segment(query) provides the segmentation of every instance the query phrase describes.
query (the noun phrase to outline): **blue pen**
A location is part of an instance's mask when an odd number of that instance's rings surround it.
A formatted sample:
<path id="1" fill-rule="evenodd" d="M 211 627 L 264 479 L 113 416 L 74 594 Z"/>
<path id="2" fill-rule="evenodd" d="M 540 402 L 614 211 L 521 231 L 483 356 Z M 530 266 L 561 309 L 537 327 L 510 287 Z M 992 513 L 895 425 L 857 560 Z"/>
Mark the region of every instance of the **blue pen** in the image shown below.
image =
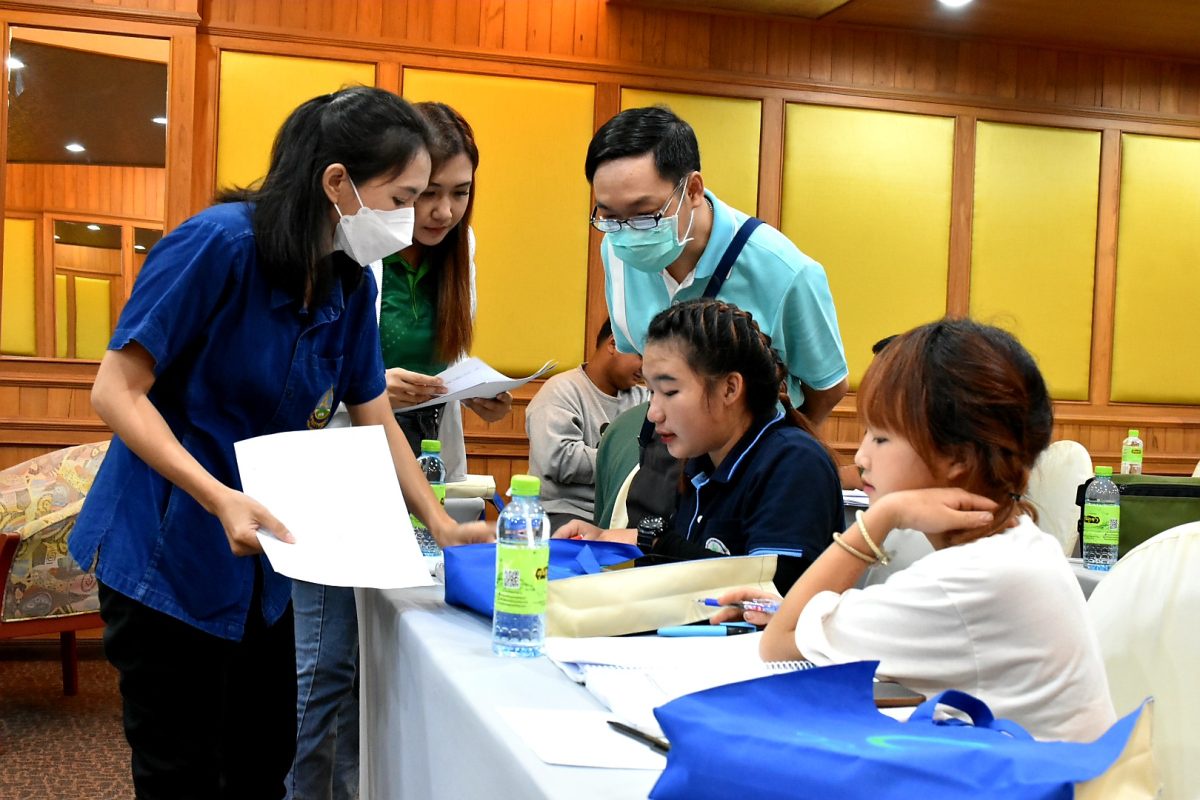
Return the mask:
<path id="1" fill-rule="evenodd" d="M 767 599 L 757 599 L 746 601 L 723 604 L 714 598 L 705 598 L 703 599 L 697 599 L 696 602 L 705 606 L 723 608 L 737 608 L 744 611 L 753 611 L 772 614 L 778 612 L 780 606 L 780 602 Z"/>
<path id="2" fill-rule="evenodd" d="M 726 636 L 755 632 L 758 628 L 748 623 L 725 623 L 716 625 L 695 625 L 675 626 L 659 628 L 657 634 L 663 637 L 703 637 Z"/>

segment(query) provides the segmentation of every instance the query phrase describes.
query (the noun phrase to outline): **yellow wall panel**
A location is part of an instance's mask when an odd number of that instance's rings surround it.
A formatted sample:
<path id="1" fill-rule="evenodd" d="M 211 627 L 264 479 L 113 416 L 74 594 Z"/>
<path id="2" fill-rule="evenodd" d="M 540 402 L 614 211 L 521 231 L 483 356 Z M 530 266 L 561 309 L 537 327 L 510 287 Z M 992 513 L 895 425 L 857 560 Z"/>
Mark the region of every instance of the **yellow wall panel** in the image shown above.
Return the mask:
<path id="1" fill-rule="evenodd" d="M 945 314 L 954 121 L 949 118 L 789 103 L 786 114 L 782 230 L 803 251 L 823 264 L 829 277 L 850 370 L 850 383 L 855 389 L 871 359 L 870 345 L 884 336 L 899 333 Z"/>
<path id="2" fill-rule="evenodd" d="M 111 307 L 110 280 L 86 278 L 76 276 L 74 280 L 75 294 L 75 330 L 76 358 L 100 360 L 103 356 L 112 333 L 111 322 Z"/>
<path id="3" fill-rule="evenodd" d="M 68 277 L 57 273 L 54 277 L 55 289 L 55 355 L 59 358 L 66 358 L 68 354 L 69 337 L 68 316 Z"/>
<path id="4" fill-rule="evenodd" d="M 473 226 L 477 237 L 477 283 L 478 305 L 474 354 L 508 374 L 527 374 L 552 357 L 558 361 L 560 370 L 579 364 L 583 358 L 588 250 L 589 189 L 583 174 L 583 162 L 593 126 L 594 88 L 589 84 L 481 76 L 410 69 L 403 72 L 404 96 L 411 101 L 439 100 L 453 106 L 473 125 L 480 153 Z"/>
<path id="5" fill-rule="evenodd" d="M 375 64 L 221 51 L 217 153 L 217 186 L 222 187 L 248 185 L 262 178 L 268 169 L 270 152 L 276 133 L 290 112 L 306 100 L 352 85 L 375 85 Z"/>
<path id="6" fill-rule="evenodd" d="M 970 306 L 973 318 L 1005 328 L 1018 337 L 1037 359 L 1054 399 L 1084 400 L 1088 399 L 1100 148 L 1100 133 L 982 122 L 977 125 Z"/>
<path id="7" fill-rule="evenodd" d="M 35 285 L 35 248 L 36 222 L 31 219 L 4 219 L 3 278 L 0 295 L 0 354 L 36 356 Z"/>
<path id="8" fill-rule="evenodd" d="M 1197 310 L 1200 306 L 1200 141 L 1127 134 L 1122 137 L 1122 174 L 1111 397 L 1113 401 L 1160 403 L 1200 403 L 1200 331 L 1197 325 Z"/>
<path id="9" fill-rule="evenodd" d="M 621 91 L 621 109 L 664 104 L 694 128 L 700 147 L 702 171 L 706 186 L 727 203 L 748 214 L 755 214 L 757 206 L 761 125 L 761 102 L 756 99 L 731 98 L 663 92 L 626 88 Z"/>

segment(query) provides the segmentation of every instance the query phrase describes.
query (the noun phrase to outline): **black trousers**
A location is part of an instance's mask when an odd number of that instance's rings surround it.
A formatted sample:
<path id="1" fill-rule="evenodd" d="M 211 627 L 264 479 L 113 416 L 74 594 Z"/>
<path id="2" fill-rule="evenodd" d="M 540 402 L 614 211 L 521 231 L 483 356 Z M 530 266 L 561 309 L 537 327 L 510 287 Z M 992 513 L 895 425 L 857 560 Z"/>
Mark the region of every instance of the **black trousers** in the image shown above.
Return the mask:
<path id="1" fill-rule="evenodd" d="M 269 628 L 262 619 L 257 587 L 242 642 L 218 638 L 129 598 L 102 584 L 99 588 L 105 655 L 119 672 L 125 733 L 132 750 L 132 775 L 137 799 L 201 800 L 268 800 L 285 797 L 285 779 L 293 761 L 296 738 L 296 670 L 293 615 L 290 605 L 282 618 Z"/>

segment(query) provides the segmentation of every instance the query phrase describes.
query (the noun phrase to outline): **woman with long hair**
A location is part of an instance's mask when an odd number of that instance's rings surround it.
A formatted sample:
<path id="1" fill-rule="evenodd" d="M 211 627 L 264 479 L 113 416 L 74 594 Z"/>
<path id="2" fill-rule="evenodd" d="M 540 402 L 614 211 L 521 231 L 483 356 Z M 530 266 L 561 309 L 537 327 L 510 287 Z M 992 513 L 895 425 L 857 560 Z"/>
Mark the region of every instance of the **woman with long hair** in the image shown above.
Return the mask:
<path id="1" fill-rule="evenodd" d="M 268 172 L 258 189 L 231 192 L 166 235 L 150 253 L 100 365 L 92 393 L 93 406 L 116 434 L 71 536 L 71 553 L 82 565 L 96 562 L 107 657 L 119 671 L 135 788 L 139 798 L 282 797 L 294 749 L 296 682 L 290 579 L 274 573 L 257 540 L 259 530 L 290 541 L 286 522 L 241 492 L 233 445 L 236 441 L 270 433 L 323 427 L 342 401 L 355 425 L 383 425 L 407 505 L 445 545 L 489 538 L 485 527 L 454 524 L 431 492 L 390 411 L 373 309 L 377 291 L 364 266 L 409 244 L 412 204 L 425 189 L 430 172 L 428 126 L 409 104 L 385 90 L 357 87 L 314 98 L 291 112 L 275 139 Z"/>
<path id="2" fill-rule="evenodd" d="M 421 439 L 441 439 L 448 472 L 462 471 L 466 463 L 461 417 L 457 402 L 408 411 L 408 407 L 434 399 L 446 390 L 436 373 L 466 355 L 473 337 L 474 285 L 474 236 L 469 226 L 475 193 L 474 177 L 480 158 L 471 127 L 459 113 L 443 103 L 425 102 L 414 106 L 430 129 L 429 145 L 432 167 L 428 185 L 415 200 L 415 223 L 410 245 L 369 266 L 381 290 L 377 310 L 389 402 L 414 454 L 420 452 Z M 296 626 L 298 689 L 296 758 L 288 783 L 293 798 L 331 797 L 337 800 L 358 796 L 358 634 L 354 590 L 295 581 L 293 591 Z M 509 412 L 513 397 L 506 393 L 495 398 L 464 401 L 485 420 L 496 421 Z"/>

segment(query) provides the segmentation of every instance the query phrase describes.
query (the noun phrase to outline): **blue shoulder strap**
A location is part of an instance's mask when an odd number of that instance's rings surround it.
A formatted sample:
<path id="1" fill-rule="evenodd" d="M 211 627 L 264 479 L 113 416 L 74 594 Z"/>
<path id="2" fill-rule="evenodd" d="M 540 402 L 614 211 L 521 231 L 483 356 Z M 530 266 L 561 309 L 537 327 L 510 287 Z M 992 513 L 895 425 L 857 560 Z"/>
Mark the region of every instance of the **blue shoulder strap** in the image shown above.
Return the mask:
<path id="1" fill-rule="evenodd" d="M 705 298 L 716 298 L 732 269 L 734 263 L 740 254 L 744 246 L 756 228 L 764 222 L 760 219 L 751 216 L 742 224 L 722 256 L 702 295 Z"/>

